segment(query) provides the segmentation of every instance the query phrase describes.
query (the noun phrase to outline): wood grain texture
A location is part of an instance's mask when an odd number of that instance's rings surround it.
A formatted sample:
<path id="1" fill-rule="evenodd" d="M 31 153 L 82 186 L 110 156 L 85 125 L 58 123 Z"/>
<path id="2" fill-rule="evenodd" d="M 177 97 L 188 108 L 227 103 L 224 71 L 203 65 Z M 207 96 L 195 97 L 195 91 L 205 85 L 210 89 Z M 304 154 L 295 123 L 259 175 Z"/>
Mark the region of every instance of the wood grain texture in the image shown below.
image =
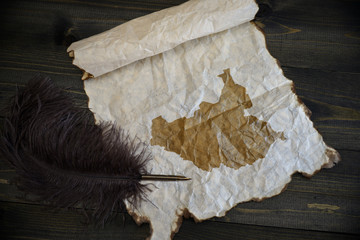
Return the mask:
<path id="1" fill-rule="evenodd" d="M 66 211 L 61 210 L 55 213 L 51 213 L 51 209 L 41 206 L 26 204 L 5 203 L 0 204 L 0 212 L 3 216 L 0 220 L 1 227 L 0 232 L 1 236 L 6 239 L 36 239 L 40 240 L 49 239 L 106 239 L 110 240 L 114 239 L 145 239 L 149 231 L 149 225 L 145 224 L 138 226 L 126 215 L 124 219 L 119 214 L 112 223 L 107 225 L 104 229 L 97 229 L 81 224 L 82 218 Z M 309 231 L 294 229 L 269 227 L 241 224 L 231 224 L 219 222 L 208 221 L 201 223 L 195 223 L 191 220 L 184 220 L 183 225 L 179 232 L 175 236 L 174 240 L 186 239 L 199 240 L 207 239 L 211 240 L 226 239 L 242 239 L 246 240 L 257 239 L 328 239 L 357 239 L 356 235 L 351 234 L 331 233 L 316 231 Z"/>
<path id="2" fill-rule="evenodd" d="M 338 150 L 342 157 L 342 161 L 332 169 L 324 169 L 310 179 L 295 173 L 285 192 L 275 197 L 259 202 L 250 202 L 241 204 L 229 211 L 226 216 L 196 224 L 191 220 L 185 220 L 175 239 L 358 239 L 360 234 L 360 88 L 360 17 L 358 16 L 359 2 L 355 0 L 330 0 L 326 1 L 296 0 L 259 0 L 260 10 L 255 21 L 265 33 L 269 51 L 281 64 L 285 76 L 294 81 L 297 94 L 312 112 L 311 119 L 327 144 Z M 84 93 L 80 70 L 72 64 L 66 52 L 66 46 L 56 44 L 54 26 L 58 18 L 64 17 L 72 21 L 75 35 L 81 39 L 104 31 L 137 17 L 185 2 L 185 0 L 129 0 L 85 1 L 45 0 L 46 1 L 6 1 L 0 9 L 0 109 L 4 107 L 15 91 L 17 86 L 21 87 L 36 73 L 48 74 L 57 85 L 63 88 L 83 107 L 87 108 L 87 97 Z M 9 184 L 15 173 L 0 156 L 0 239 L 143 239 L 148 235 L 149 226 L 145 224 L 139 227 L 126 214 L 124 228 L 121 215 L 105 229 L 96 229 L 80 225 L 82 217 L 73 212 L 61 211 L 54 213 L 47 207 L 31 202 L 31 196 L 26 201 L 17 189 Z M 0 125 L 3 121 L 4 113 L 0 111 Z"/>

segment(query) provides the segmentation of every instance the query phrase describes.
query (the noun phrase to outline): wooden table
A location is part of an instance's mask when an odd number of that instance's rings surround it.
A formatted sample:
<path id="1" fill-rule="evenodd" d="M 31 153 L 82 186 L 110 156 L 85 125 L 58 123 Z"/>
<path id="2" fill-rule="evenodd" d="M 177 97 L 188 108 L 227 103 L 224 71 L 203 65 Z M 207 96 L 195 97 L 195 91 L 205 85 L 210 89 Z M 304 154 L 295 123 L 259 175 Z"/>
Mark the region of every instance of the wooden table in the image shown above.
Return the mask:
<path id="1" fill-rule="evenodd" d="M 308 179 L 299 174 L 295 174 L 286 191 L 277 196 L 259 203 L 251 202 L 241 204 L 233 209 L 223 218 L 216 218 L 197 224 L 191 219 L 184 220 L 179 232 L 174 239 L 358 239 L 360 232 L 360 185 L 360 33 L 359 2 L 354 0 L 341 1 L 281 0 L 259 0 L 261 9 L 255 21 L 265 31 L 269 52 L 281 62 L 285 76 L 294 81 L 297 93 L 312 112 L 312 120 L 327 144 L 338 150 L 343 160 L 332 169 L 325 169 Z M 73 33 L 80 39 L 102 32 L 137 17 L 184 2 L 184 0 L 142 0 L 128 1 L 122 0 L 88 1 L 45 0 L 47 1 L 16 1 L 2 2 L 0 13 L 1 22 L 0 53 L 0 107 L 3 108 L 18 86 L 23 86 L 27 80 L 39 72 L 50 76 L 58 86 L 65 88 L 82 106 L 87 107 L 87 98 L 83 90 L 80 70 L 72 64 L 64 45 L 58 45 L 54 39 L 54 25 L 62 18 L 68 19 L 74 23 Z M 1 157 L 0 165 L 0 239 L 145 239 L 149 232 L 149 225 L 137 226 L 127 214 L 124 227 L 121 215 L 103 229 L 97 229 L 80 224 L 82 217 L 73 212 L 61 211 L 54 213 L 47 207 L 21 199 L 22 194 L 7 182 L 16 174 Z M 1 121 L 5 115 L 1 112 Z"/>

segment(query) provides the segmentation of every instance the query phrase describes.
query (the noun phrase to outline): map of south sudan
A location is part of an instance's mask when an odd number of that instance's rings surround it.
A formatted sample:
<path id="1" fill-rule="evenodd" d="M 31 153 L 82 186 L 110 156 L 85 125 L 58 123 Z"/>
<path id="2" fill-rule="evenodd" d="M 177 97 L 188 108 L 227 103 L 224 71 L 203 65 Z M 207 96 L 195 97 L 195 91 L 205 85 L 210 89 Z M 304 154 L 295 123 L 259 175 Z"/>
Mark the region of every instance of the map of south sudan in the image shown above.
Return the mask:
<path id="1" fill-rule="evenodd" d="M 274 131 L 267 122 L 260 120 L 254 116 L 244 116 L 244 109 L 252 107 L 252 103 L 244 87 L 235 84 L 228 68 L 219 77 L 223 80 L 224 84 L 219 101 L 215 103 L 202 102 L 192 118 L 181 118 L 169 123 L 160 116 L 152 120 L 152 134 L 151 145 L 156 145 L 163 146 L 165 150 L 174 152 L 180 155 L 183 159 L 192 161 L 198 167 L 204 170 L 209 171 L 213 168 L 219 167 L 221 163 L 232 168 L 237 169 L 247 164 L 252 164 L 258 159 L 264 158 L 271 144 L 278 138 L 283 138 L 283 134 Z"/>

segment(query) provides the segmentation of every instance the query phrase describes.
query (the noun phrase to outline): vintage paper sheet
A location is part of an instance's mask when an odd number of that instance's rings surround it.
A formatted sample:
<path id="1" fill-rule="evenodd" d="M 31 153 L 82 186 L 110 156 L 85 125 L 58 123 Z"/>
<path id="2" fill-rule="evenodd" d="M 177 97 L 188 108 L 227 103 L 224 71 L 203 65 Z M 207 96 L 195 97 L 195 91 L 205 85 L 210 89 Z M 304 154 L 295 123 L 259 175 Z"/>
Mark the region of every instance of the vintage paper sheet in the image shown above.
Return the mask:
<path id="1" fill-rule="evenodd" d="M 114 121 L 147 145 L 154 159 L 148 165 L 150 173 L 183 175 L 193 179 L 186 182 L 154 182 L 148 197 L 149 201 L 144 201 L 138 209 L 132 209 L 129 204 L 128 210 L 137 222 L 149 222 L 152 230 L 151 239 L 170 239 L 180 226 L 182 215 L 189 214 L 200 221 L 216 216 L 224 216 L 226 212 L 239 203 L 252 200 L 259 200 L 279 194 L 290 181 L 292 173 L 299 172 L 310 176 L 325 166 L 330 167 L 340 159 L 336 151 L 326 145 L 308 117 L 309 112 L 294 93 L 292 81 L 285 78 L 281 69 L 266 48 L 264 36 L 251 21 L 259 9 L 253 0 L 210 0 L 206 1 L 192 0 L 182 5 L 155 13 L 129 22 L 106 32 L 73 44 L 68 49 L 74 57 L 74 63 L 93 77 L 84 83 L 86 92 L 89 97 L 89 107 L 98 121 Z"/>

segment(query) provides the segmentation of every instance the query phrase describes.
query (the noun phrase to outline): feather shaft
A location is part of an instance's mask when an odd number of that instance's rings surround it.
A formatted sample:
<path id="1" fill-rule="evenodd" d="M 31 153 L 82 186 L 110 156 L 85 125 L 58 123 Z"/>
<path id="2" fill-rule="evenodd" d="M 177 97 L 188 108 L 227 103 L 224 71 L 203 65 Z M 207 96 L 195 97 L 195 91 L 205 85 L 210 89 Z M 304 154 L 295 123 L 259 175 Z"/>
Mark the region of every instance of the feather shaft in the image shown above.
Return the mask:
<path id="1" fill-rule="evenodd" d="M 141 180 L 156 181 L 185 181 L 190 180 L 192 179 L 184 176 L 174 175 L 142 175 L 141 178 Z"/>

